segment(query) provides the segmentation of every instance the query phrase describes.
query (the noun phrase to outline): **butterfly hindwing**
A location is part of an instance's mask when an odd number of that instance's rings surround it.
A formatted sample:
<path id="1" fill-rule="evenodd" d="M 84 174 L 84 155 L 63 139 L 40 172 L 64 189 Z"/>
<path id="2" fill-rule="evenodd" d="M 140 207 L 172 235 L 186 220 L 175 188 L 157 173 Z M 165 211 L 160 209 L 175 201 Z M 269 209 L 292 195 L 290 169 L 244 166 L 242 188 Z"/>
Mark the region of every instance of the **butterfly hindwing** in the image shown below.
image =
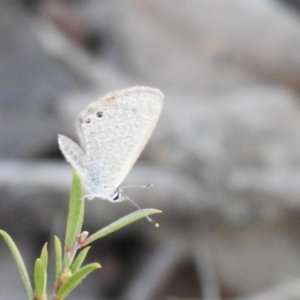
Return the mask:
<path id="1" fill-rule="evenodd" d="M 66 159 L 76 171 L 80 174 L 84 173 L 85 167 L 85 155 L 82 148 L 76 143 L 74 141 L 63 135 L 59 134 L 58 137 L 58 141 L 59 147 L 61 151 Z"/>

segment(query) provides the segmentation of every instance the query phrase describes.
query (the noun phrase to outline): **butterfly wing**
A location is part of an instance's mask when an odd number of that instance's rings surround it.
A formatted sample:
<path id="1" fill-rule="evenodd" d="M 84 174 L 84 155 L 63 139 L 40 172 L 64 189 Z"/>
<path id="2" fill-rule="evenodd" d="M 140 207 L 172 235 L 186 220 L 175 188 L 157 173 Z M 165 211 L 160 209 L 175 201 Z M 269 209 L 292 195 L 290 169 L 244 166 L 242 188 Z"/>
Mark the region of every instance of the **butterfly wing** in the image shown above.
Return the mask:
<path id="1" fill-rule="evenodd" d="M 81 139 L 81 143 L 84 148 L 86 161 L 86 165 L 97 169 L 99 173 L 100 181 L 104 179 L 106 188 L 113 189 L 118 187 L 130 170 L 148 141 L 154 129 L 160 115 L 163 103 L 164 96 L 159 90 L 146 87 L 135 87 L 108 94 L 99 100 L 91 104 L 82 113 L 78 121 L 78 132 Z"/>
<path id="2" fill-rule="evenodd" d="M 76 143 L 67 137 L 59 134 L 58 137 L 58 141 L 59 147 L 61 151 L 66 159 L 71 165 L 79 174 L 83 174 L 85 169 L 85 156 L 82 148 Z"/>

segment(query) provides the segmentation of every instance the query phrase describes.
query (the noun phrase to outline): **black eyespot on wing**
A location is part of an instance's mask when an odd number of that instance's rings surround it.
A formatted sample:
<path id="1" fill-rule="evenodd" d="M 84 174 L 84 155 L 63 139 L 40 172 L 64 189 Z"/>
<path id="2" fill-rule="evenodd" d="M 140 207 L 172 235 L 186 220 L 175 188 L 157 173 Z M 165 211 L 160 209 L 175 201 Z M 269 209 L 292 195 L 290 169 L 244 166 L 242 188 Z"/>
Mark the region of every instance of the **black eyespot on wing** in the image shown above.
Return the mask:
<path id="1" fill-rule="evenodd" d="M 89 118 L 88 118 L 84 121 L 86 124 L 90 124 L 91 123 L 91 119 Z"/>
<path id="2" fill-rule="evenodd" d="M 102 118 L 103 116 L 103 112 L 102 111 L 98 111 L 97 113 L 96 111 L 96 115 L 98 118 Z"/>

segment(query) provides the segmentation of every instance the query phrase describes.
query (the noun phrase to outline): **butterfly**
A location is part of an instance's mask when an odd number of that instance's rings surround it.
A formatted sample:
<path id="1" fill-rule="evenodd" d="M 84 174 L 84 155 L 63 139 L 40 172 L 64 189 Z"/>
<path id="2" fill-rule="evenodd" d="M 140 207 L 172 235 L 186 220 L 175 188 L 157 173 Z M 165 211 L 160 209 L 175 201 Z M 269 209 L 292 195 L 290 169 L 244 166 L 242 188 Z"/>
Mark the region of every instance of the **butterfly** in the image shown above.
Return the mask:
<path id="1" fill-rule="evenodd" d="M 90 104 L 81 113 L 76 124 L 77 130 L 80 140 L 80 145 L 64 135 L 58 135 L 58 141 L 59 147 L 65 158 L 78 173 L 80 175 L 85 191 L 85 197 L 89 199 L 99 198 L 113 202 L 119 202 L 129 199 L 122 192 L 120 185 L 140 155 L 152 134 L 161 112 L 163 104 L 164 96 L 160 90 L 153 88 L 140 86 L 136 86 L 107 94 L 99 100 Z"/>

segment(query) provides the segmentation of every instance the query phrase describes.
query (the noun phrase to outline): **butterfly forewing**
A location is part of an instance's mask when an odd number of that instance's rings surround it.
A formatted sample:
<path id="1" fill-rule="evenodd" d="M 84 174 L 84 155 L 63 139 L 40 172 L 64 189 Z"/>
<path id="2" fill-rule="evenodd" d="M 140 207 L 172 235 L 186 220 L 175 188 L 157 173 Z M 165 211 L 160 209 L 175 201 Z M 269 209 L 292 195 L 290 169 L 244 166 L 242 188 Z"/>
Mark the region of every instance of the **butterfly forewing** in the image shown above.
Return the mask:
<path id="1" fill-rule="evenodd" d="M 163 94 L 158 90 L 145 87 L 136 87 L 117 92 L 108 94 L 99 100 L 91 104 L 82 112 L 78 121 L 78 133 L 81 139 L 81 144 L 84 149 L 87 168 L 92 167 L 94 171 L 99 172 L 98 179 L 105 181 L 105 186 L 109 189 L 114 189 L 118 187 L 135 163 L 150 137 L 154 129 L 161 111 L 163 102 Z"/>

